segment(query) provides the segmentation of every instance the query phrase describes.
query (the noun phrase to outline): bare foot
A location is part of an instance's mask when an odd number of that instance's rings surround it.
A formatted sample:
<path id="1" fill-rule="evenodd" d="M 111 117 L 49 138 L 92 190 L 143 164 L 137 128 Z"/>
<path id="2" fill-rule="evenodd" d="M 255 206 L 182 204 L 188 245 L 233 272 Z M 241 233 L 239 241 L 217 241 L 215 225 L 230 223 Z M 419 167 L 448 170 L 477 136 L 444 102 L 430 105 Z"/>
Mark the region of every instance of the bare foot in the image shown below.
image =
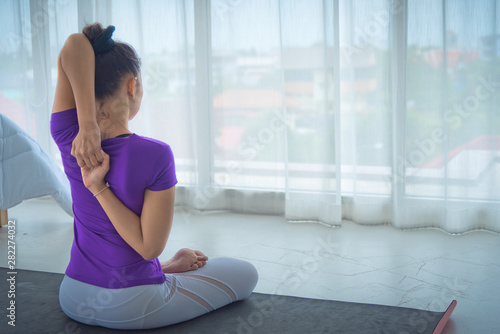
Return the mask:
<path id="1" fill-rule="evenodd" d="M 202 252 L 189 249 L 183 248 L 176 253 L 173 258 L 166 262 L 161 263 L 163 272 L 166 273 L 180 273 L 195 270 L 205 265 L 208 258 Z"/>

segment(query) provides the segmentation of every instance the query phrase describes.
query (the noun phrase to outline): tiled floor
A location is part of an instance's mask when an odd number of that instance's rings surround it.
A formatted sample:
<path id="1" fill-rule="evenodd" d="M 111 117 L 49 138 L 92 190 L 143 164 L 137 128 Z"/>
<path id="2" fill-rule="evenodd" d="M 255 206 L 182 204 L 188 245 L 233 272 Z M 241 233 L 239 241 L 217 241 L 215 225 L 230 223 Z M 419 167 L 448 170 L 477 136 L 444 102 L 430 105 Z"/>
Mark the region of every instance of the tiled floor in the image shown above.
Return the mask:
<path id="1" fill-rule="evenodd" d="M 261 277 L 256 292 L 285 294 L 305 297 L 412 307 L 433 310 L 443 310 L 455 298 L 458 304 L 445 330 L 447 334 L 485 334 L 500 333 L 500 235 L 486 232 L 474 232 L 458 236 L 450 236 L 438 230 L 401 231 L 389 226 L 362 226 L 346 221 L 337 229 L 315 224 L 289 224 L 281 216 L 245 215 L 222 212 L 198 215 L 178 208 L 175 215 L 174 226 L 166 249 L 159 259 L 166 260 L 181 247 L 195 248 L 204 251 L 209 257 L 232 256 L 248 260 L 256 266 Z M 72 240 L 72 220 L 50 199 L 28 200 L 9 211 L 9 217 L 17 219 L 17 268 L 63 273 L 67 264 Z M 0 230 L 0 266 L 7 265 L 6 228 Z"/>

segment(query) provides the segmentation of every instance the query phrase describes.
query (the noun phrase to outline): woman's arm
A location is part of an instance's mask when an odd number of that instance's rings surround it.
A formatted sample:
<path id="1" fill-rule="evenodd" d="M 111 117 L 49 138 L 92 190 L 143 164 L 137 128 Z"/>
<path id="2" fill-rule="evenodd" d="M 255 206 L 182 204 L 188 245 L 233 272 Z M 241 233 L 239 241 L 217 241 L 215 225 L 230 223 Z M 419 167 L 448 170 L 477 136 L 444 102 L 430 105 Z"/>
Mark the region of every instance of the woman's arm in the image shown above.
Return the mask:
<path id="1" fill-rule="evenodd" d="M 159 256 L 164 250 L 172 225 L 174 207 L 175 187 L 170 188 L 162 191 L 153 191 L 146 189 L 144 197 L 144 202 L 141 216 L 138 216 L 121 202 L 113 193 L 111 189 L 107 189 L 104 181 L 104 177 L 109 169 L 109 157 L 106 153 L 102 152 L 104 159 L 103 163 L 96 167 L 89 167 L 85 166 L 81 167 L 84 185 L 94 194 L 104 189 L 106 189 L 96 196 L 97 199 L 106 213 L 111 222 L 121 237 L 137 252 L 146 260 L 150 260 Z"/>
<path id="2" fill-rule="evenodd" d="M 92 46 L 86 36 L 81 33 L 70 35 L 66 41 L 60 53 L 58 60 L 58 77 L 53 108 L 53 112 L 59 112 L 77 107 L 77 111 L 79 127 L 79 132 L 73 143 L 71 154 L 76 157 L 79 166 L 96 166 L 103 161 L 100 144 L 101 140 L 100 131 L 97 124 L 95 106 L 94 78 L 95 76 L 95 56 Z"/>
<path id="3" fill-rule="evenodd" d="M 111 190 L 107 190 L 98 195 L 97 198 L 108 217 L 119 234 L 128 244 L 146 260 L 151 260 L 156 258 L 163 252 L 170 233 L 173 219 L 173 215 L 175 187 L 170 188 L 162 191 L 145 190 L 143 209 L 140 217 L 129 209 L 115 196 Z"/>

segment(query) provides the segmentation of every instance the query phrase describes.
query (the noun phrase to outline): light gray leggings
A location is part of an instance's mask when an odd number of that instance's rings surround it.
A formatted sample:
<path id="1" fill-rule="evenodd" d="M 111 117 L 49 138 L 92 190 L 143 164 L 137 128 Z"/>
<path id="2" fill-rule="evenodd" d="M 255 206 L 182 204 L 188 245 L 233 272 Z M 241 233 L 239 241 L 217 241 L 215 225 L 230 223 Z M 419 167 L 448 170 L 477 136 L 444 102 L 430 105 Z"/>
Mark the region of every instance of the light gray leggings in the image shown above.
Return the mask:
<path id="1" fill-rule="evenodd" d="M 247 298 L 256 286 L 258 275 L 254 266 L 246 261 L 230 258 L 214 258 L 208 260 L 205 266 L 194 271 L 176 274 L 166 274 L 166 281 L 162 284 L 136 286 L 122 289 L 108 289 L 84 283 L 65 276 L 60 287 L 59 298 L 62 309 L 67 316 L 77 321 L 90 325 L 95 325 L 117 329 L 145 329 L 161 327 L 185 321 L 194 318 L 235 301 Z"/>

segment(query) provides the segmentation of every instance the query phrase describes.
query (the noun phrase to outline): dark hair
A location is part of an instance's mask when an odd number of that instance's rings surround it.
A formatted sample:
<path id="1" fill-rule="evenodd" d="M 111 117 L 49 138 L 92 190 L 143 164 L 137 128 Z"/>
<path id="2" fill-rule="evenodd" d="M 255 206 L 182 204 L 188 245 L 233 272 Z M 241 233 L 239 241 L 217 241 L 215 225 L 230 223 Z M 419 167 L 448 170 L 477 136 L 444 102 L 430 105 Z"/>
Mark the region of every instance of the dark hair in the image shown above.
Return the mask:
<path id="1" fill-rule="evenodd" d="M 95 94 L 96 100 L 102 100 L 106 98 L 114 96 L 123 79 L 124 75 L 129 74 L 137 76 L 140 70 L 140 60 L 133 47 L 128 44 L 116 41 L 114 47 L 108 51 L 95 55 Z M 82 32 L 89 40 L 92 43 L 101 35 L 104 29 L 100 23 L 94 23 L 83 28 Z"/>

